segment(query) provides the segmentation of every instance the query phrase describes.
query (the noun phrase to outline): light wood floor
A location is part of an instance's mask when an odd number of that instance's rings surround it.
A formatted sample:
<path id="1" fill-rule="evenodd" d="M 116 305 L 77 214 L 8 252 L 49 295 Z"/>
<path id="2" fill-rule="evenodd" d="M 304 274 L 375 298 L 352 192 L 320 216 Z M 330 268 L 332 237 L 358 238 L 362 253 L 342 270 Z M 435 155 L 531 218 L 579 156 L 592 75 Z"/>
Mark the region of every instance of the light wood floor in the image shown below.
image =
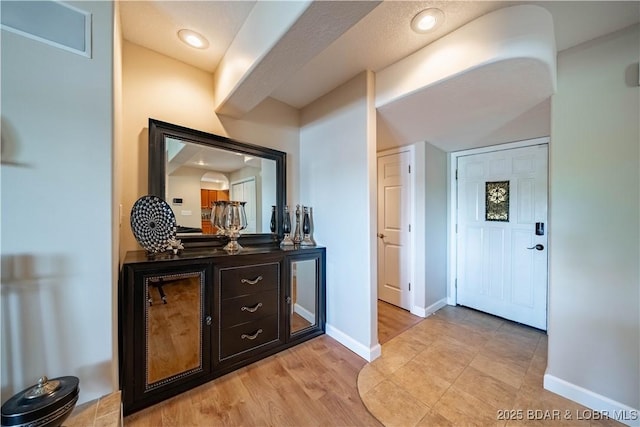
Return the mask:
<path id="1" fill-rule="evenodd" d="M 367 362 L 328 336 L 324 335 L 253 364 L 161 403 L 126 417 L 124 421 L 126 427 L 203 426 L 311 426 L 319 425 L 340 426 L 378 426 L 382 425 L 367 411 L 359 396 L 356 383 L 358 373 Z M 422 319 L 387 303 L 379 302 L 379 340 L 384 343 Z"/>
<path id="2" fill-rule="evenodd" d="M 378 300 L 377 309 L 378 307 L 378 337 L 380 345 L 384 344 L 394 337 L 407 330 L 416 324 L 423 320 L 423 318 L 414 315 L 407 311 L 388 303 Z"/>

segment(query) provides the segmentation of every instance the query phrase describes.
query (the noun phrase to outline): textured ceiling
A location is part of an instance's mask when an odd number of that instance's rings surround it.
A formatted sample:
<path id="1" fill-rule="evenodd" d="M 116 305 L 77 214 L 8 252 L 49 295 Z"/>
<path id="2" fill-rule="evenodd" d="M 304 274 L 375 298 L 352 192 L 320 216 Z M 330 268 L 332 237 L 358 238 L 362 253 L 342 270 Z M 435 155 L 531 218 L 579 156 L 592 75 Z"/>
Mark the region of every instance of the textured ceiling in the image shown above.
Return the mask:
<path id="1" fill-rule="evenodd" d="M 423 2 L 412 1 L 385 1 L 335 42 L 305 65 L 295 76 L 280 87 L 271 96 L 294 107 L 300 108 L 364 70 L 378 71 L 416 51 L 474 19 L 490 11 L 509 5 L 511 3 L 496 1 L 464 2 L 450 1 Z M 419 34 L 412 31 L 409 24 L 414 15 L 427 7 L 436 7 L 446 11 L 445 23 L 433 33 Z"/>
<path id="2" fill-rule="evenodd" d="M 370 10 L 341 28 L 336 39 L 325 38 L 325 45 L 310 43 L 324 27 L 321 22 L 304 23 L 310 13 L 304 13 L 292 24 L 275 24 L 277 19 L 259 21 L 262 28 L 272 28 L 283 36 L 256 56 L 256 62 L 246 71 L 215 111 L 236 110 L 231 115 L 240 117 L 268 96 L 297 108 L 302 108 L 367 69 L 377 73 L 450 34 L 472 21 L 493 11 L 514 5 L 533 4 L 547 9 L 552 16 L 557 52 L 640 22 L 640 1 L 406 1 L 386 0 L 381 3 L 373 2 Z M 227 1 L 208 0 L 198 1 L 178 1 L 147 0 L 119 2 L 124 39 L 217 75 L 233 46 L 238 34 L 258 34 L 243 25 L 248 18 L 256 18 L 255 4 L 268 9 L 270 4 L 287 5 L 281 2 Z M 429 126 L 432 130 L 431 139 L 448 152 L 453 145 L 451 141 L 480 140 L 494 134 L 509 138 L 514 127 L 505 122 L 498 128 L 482 128 L 482 119 L 473 127 L 470 119 L 452 105 L 445 117 L 442 110 L 432 110 L 433 117 L 441 117 Z M 455 84 L 435 85 L 432 92 L 425 92 L 418 101 L 438 99 L 445 100 L 472 93 L 476 99 L 476 107 L 464 111 L 471 114 L 479 109 L 499 115 L 510 109 L 508 101 L 497 105 L 491 94 L 504 89 L 505 97 L 516 85 L 495 86 L 494 91 L 480 90 L 479 85 L 490 86 L 469 75 L 457 79 Z M 438 7 L 445 12 L 444 24 L 432 33 L 416 34 L 410 28 L 410 21 L 417 12 L 430 7 Z M 538 123 L 529 133 L 548 132 L 548 118 L 543 120 L 549 104 L 531 97 L 530 112 L 523 112 L 523 105 L 511 111 L 518 114 L 513 123 Z M 182 28 L 188 28 L 204 34 L 211 44 L 207 50 L 193 49 L 181 43 L 175 34 Z M 399 131 L 412 140 L 428 139 L 429 135 L 418 135 L 416 123 L 406 119 L 410 114 L 406 108 L 400 108 L 395 121 L 403 126 Z M 331 6 L 315 4 L 307 10 L 321 11 L 320 16 L 335 13 Z M 356 2 L 332 2 L 337 10 Z M 512 75 L 505 73 L 502 80 L 507 82 Z M 465 121 L 464 135 L 459 123 Z M 314 45 L 315 49 L 305 52 L 306 47 Z M 518 68 L 517 72 L 526 73 L 526 68 Z M 242 104 L 241 108 L 234 108 L 234 102 Z M 413 106 L 418 110 L 424 110 L 425 106 Z M 395 112 L 386 113 L 388 120 Z M 296 54 L 289 57 L 287 51 Z"/>
<path id="3" fill-rule="evenodd" d="M 134 43 L 210 72 L 214 72 L 220 61 L 253 7 L 256 1 L 120 1 L 120 9 L 123 38 Z M 209 48 L 205 50 L 194 49 L 184 44 L 178 39 L 177 32 L 184 28 L 195 31 L 205 36 L 210 42 Z"/>
<path id="4" fill-rule="evenodd" d="M 296 108 L 302 107 L 366 69 L 378 71 L 460 27 L 470 21 L 493 10 L 516 4 L 538 4 L 549 10 L 554 17 L 557 47 L 559 51 L 636 23 L 640 21 L 640 1 L 539 1 L 535 2 L 513 1 L 406 1 L 386 0 L 339 38 L 297 70 L 295 74 L 269 95 Z M 120 3 L 124 39 L 213 73 L 234 37 L 253 8 L 255 1 L 169 1 L 148 0 L 144 1 L 124 1 Z M 431 34 L 417 34 L 410 31 L 409 22 L 416 12 L 428 7 L 438 7 L 445 11 L 445 24 Z M 205 35 L 211 43 L 207 50 L 193 49 L 181 43 L 175 35 L 180 28 L 189 28 Z"/>

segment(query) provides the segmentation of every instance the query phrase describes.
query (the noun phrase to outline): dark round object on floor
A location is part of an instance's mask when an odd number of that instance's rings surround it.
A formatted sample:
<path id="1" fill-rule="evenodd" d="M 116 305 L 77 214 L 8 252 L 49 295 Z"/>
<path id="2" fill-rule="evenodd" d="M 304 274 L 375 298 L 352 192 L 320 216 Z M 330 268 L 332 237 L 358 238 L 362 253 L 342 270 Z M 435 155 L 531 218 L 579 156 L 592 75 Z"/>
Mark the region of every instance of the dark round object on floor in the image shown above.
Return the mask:
<path id="1" fill-rule="evenodd" d="M 47 377 L 41 377 L 36 385 L 19 392 L 3 404 L 1 408 L 1 427 L 27 426 L 40 427 L 59 427 L 75 407 L 79 393 L 79 378 L 72 376 L 66 376 L 49 380 Z"/>

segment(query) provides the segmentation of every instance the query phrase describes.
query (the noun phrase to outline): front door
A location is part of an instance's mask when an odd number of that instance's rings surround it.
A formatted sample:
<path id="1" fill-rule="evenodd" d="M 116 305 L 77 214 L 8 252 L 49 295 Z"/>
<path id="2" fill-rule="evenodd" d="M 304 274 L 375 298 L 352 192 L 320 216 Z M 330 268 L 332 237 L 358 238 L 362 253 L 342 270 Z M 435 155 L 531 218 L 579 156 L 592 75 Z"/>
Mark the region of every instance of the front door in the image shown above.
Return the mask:
<path id="1" fill-rule="evenodd" d="M 547 310 L 547 154 L 548 148 L 546 144 L 458 157 L 457 170 L 457 240 L 457 303 L 541 329 L 546 330 Z"/>
<path id="2" fill-rule="evenodd" d="M 405 151 L 378 157 L 378 298 L 394 305 L 410 310 L 410 253 L 409 237 L 410 227 L 410 181 L 409 177 L 411 155 L 409 151 Z"/>

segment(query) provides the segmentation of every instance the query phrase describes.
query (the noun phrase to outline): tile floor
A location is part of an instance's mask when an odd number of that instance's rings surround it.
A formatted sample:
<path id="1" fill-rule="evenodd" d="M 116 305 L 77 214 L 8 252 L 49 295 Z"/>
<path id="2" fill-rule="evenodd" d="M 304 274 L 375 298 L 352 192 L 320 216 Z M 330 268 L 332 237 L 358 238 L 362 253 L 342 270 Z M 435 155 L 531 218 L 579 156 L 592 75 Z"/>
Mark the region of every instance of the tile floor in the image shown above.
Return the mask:
<path id="1" fill-rule="evenodd" d="M 367 409 L 386 426 L 434 426 L 489 425 L 502 426 L 521 425 L 586 426 L 590 425 L 605 426 L 623 425 L 613 420 L 594 420 L 599 415 L 582 406 L 543 389 L 542 382 L 546 367 L 547 337 L 543 332 L 466 308 L 448 306 L 382 345 L 382 356 L 364 367 L 358 375 L 358 391 Z"/>

